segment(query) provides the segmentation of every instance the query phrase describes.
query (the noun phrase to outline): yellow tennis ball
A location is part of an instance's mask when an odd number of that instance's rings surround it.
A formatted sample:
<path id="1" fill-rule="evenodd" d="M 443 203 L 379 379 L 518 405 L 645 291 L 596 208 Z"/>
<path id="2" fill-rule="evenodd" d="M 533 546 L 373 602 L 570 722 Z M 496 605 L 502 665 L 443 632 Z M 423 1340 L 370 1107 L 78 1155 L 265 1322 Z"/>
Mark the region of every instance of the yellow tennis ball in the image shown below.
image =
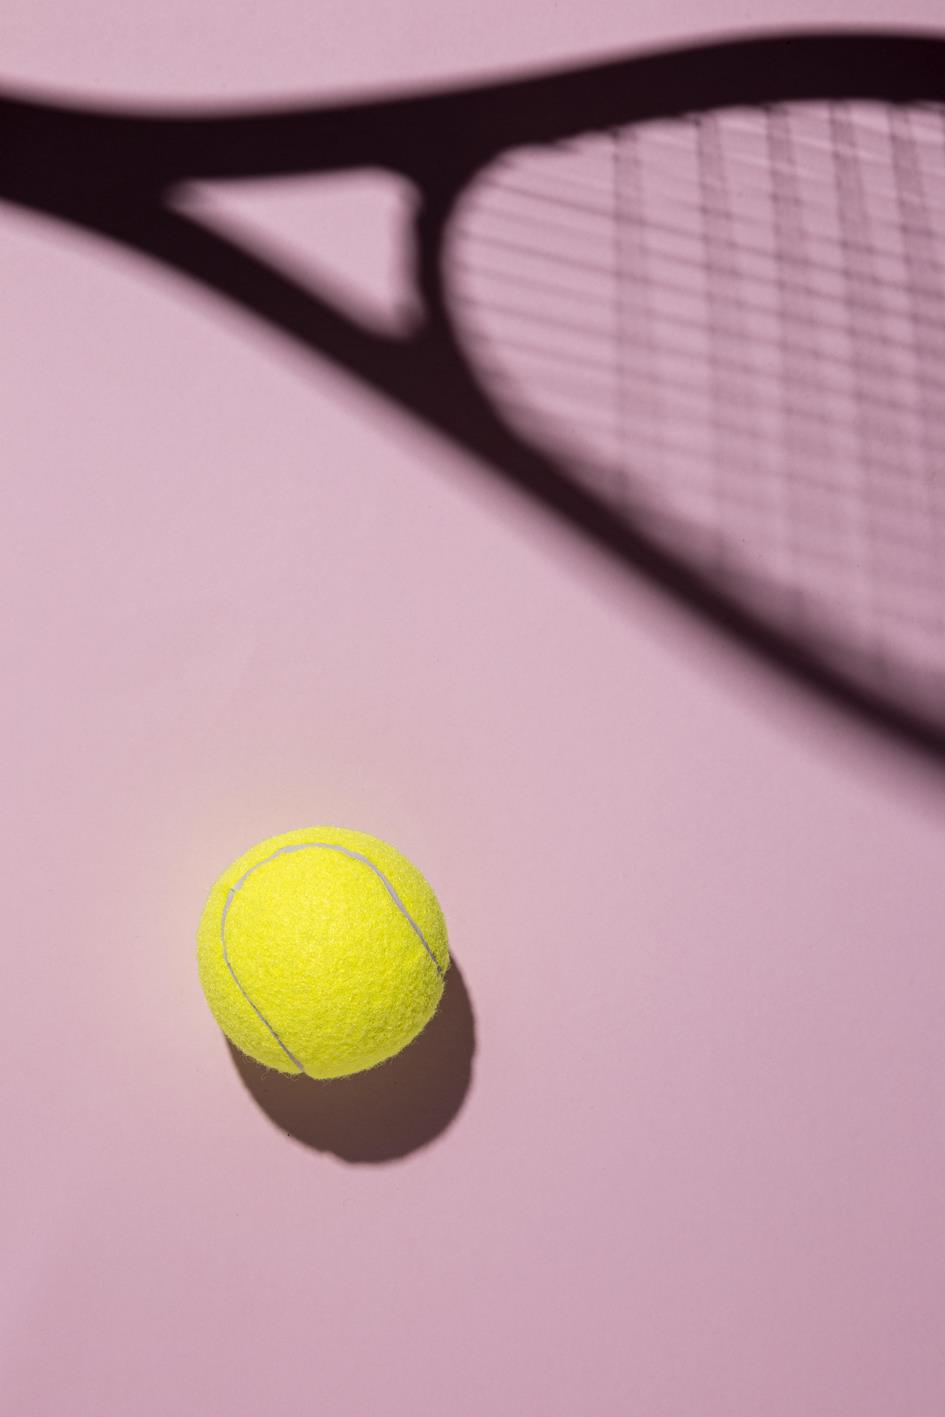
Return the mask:
<path id="1" fill-rule="evenodd" d="M 243 1052 L 275 1070 L 318 1078 L 340 1077 L 369 1068 L 399 1052 L 426 1026 L 439 1005 L 449 958 L 446 927 L 437 899 L 422 874 L 393 847 L 365 833 L 319 826 L 262 841 L 229 867 L 212 888 L 198 930 L 198 968 L 207 1001 L 224 1034 Z"/>

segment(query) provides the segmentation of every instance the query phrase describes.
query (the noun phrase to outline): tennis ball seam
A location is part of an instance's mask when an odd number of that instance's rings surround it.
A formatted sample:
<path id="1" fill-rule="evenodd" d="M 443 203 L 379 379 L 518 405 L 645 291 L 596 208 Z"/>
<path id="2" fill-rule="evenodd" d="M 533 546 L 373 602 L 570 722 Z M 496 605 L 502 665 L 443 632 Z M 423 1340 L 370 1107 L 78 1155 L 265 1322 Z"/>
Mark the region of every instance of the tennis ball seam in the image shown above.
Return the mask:
<path id="1" fill-rule="evenodd" d="M 229 957 L 225 930 L 227 917 L 235 896 L 251 875 L 280 856 L 304 850 L 331 850 L 366 865 L 377 877 L 386 889 L 393 902 L 415 933 L 441 978 L 445 972 L 422 930 L 398 894 L 393 884 L 379 866 L 367 856 L 337 843 L 325 842 L 290 843 L 277 849 L 268 856 L 250 866 L 228 890 L 221 915 L 220 929 L 221 945 L 224 962 L 238 990 L 300 1074 L 305 1074 L 305 1068 L 244 988 Z"/>

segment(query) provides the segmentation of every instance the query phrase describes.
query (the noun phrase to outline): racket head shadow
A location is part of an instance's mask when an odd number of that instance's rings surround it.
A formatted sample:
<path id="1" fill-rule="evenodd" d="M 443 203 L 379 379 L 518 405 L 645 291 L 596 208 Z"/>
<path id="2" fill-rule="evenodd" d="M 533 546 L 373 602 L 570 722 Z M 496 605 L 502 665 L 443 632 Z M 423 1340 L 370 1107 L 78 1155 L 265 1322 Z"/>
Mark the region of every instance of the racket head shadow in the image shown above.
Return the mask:
<path id="1" fill-rule="evenodd" d="M 815 315 L 785 298 L 790 280 L 768 277 L 767 335 L 726 329 L 727 312 L 739 308 L 740 205 L 712 208 L 706 192 L 729 178 L 727 121 L 746 110 L 760 119 L 769 153 L 775 146 L 769 128 L 800 112 L 848 116 L 870 106 L 891 115 L 939 113 L 945 90 L 945 41 L 935 36 L 856 32 L 771 35 L 666 51 L 565 72 L 442 92 L 299 110 L 183 115 L 91 112 L 11 98 L 0 102 L 0 123 L 6 138 L 0 169 L 0 194 L 142 251 L 247 308 L 313 354 L 327 358 L 451 439 L 591 537 L 621 563 L 654 577 L 664 588 L 782 668 L 913 745 L 945 757 L 945 698 L 940 640 L 925 633 L 919 658 L 902 647 L 916 641 L 915 606 L 897 585 L 880 640 L 870 634 L 869 575 L 858 569 L 860 599 L 853 619 L 832 618 L 829 576 L 818 591 L 791 560 L 792 536 L 785 513 L 818 421 L 841 425 L 874 414 L 868 366 L 885 342 L 857 313 L 869 304 L 870 268 L 855 258 L 844 311 L 857 327 L 845 350 L 857 387 L 842 398 L 842 416 L 821 405 L 816 415 L 789 415 L 793 397 L 775 399 L 750 438 L 726 426 L 726 409 L 750 404 L 719 353 L 726 339 L 741 347 L 741 365 L 752 373 L 759 348 L 774 384 L 795 395 L 805 371 L 800 331 L 824 336 Z M 672 428 L 685 426 L 696 449 L 688 462 L 675 460 L 657 426 L 660 463 L 640 455 L 654 440 L 654 402 L 641 422 L 639 394 L 622 413 L 620 456 L 561 431 L 561 399 L 539 395 L 504 349 L 502 332 L 475 322 L 457 273 L 464 257 L 462 229 L 472 206 L 516 154 L 559 156 L 575 143 L 620 145 L 628 131 L 651 138 L 658 128 L 671 143 L 685 130 L 699 261 L 717 280 L 686 292 L 689 308 L 673 318 L 698 325 L 705 345 L 695 418 L 677 402 L 683 373 L 665 358 L 666 309 L 655 323 L 646 311 L 680 275 L 671 262 L 617 289 L 609 375 L 617 387 L 628 374 L 661 390 Z M 187 182 L 334 171 L 347 166 L 384 166 L 411 180 L 418 192 L 415 263 L 427 317 L 407 339 L 390 340 L 367 334 L 333 304 L 329 293 L 308 287 L 220 230 L 207 229 L 175 208 L 176 195 Z M 910 431 L 908 535 L 918 535 L 927 581 L 922 611 L 940 612 L 939 562 L 931 534 L 940 504 L 933 372 L 939 362 L 937 286 L 938 203 L 933 203 L 919 241 L 898 255 L 913 301 L 912 330 L 921 329 L 917 409 L 897 406 Z M 614 274 L 655 244 L 632 199 L 607 219 Z M 901 446 L 895 421 L 874 420 L 865 481 L 877 506 L 899 494 L 883 468 L 883 443 Z M 778 205 L 769 192 L 767 240 L 789 251 L 791 193 Z M 702 475 L 701 510 L 696 516 L 679 504 L 678 489 Z M 846 260 L 855 253 L 864 204 L 847 210 Z M 824 501 L 835 521 L 856 514 L 856 494 Z M 546 258 L 547 221 L 536 235 L 530 258 Z M 817 496 L 803 494 L 804 523 L 817 520 Z M 789 463 L 772 473 L 771 455 L 789 444 Z M 834 469 L 839 460 L 821 443 L 819 466 Z M 890 558 L 909 571 L 909 540 Z M 771 501 L 780 506 L 781 531 L 772 537 Z M 839 185 L 864 186 L 854 166 Z M 750 566 L 738 553 L 738 543 L 753 545 Z M 856 456 L 842 465 L 851 486 Z M 586 374 L 575 350 L 571 374 Z M 648 318 L 650 347 L 637 334 Z"/>
<path id="2" fill-rule="evenodd" d="M 463 439 L 606 547 L 798 678 L 915 746 L 945 755 L 945 63 L 945 43 L 927 38 L 855 35 L 752 40 L 688 52 L 671 75 L 659 55 L 626 105 L 627 119 L 579 129 L 559 103 L 549 133 L 491 155 L 429 214 L 423 245 L 424 283 L 439 339 L 464 377 L 448 376 L 475 422 Z M 600 116 L 615 119 L 614 70 L 595 100 Z"/>

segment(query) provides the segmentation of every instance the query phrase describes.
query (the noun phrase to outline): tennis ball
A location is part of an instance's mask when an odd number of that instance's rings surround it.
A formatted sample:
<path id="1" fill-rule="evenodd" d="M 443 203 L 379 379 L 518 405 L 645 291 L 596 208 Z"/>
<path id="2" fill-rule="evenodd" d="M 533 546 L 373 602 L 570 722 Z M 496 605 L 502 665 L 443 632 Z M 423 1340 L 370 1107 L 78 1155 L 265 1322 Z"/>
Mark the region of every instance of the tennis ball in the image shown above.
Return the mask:
<path id="1" fill-rule="evenodd" d="M 393 847 L 365 833 L 319 826 L 264 840 L 232 864 L 213 885 L 198 930 L 198 966 L 202 986 L 211 1010 L 226 1036 L 242 1051 L 270 1068 L 317 1078 L 339 1077 L 370 1068 L 397 1053 L 421 1032 L 438 1007 L 450 958 L 445 924 L 437 899 L 422 874 Z"/>

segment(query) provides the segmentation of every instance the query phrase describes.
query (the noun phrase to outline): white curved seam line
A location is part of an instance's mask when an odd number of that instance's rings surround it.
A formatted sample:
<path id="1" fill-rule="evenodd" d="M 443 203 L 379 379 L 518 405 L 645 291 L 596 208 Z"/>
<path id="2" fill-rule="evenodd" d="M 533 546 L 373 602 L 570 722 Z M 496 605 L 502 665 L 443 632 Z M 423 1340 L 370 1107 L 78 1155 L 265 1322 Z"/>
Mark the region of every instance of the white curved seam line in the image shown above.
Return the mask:
<path id="1" fill-rule="evenodd" d="M 383 884 L 397 908 L 414 931 L 441 978 L 445 975 L 444 971 L 421 929 L 399 896 L 392 883 L 382 870 L 367 856 L 335 843 L 321 842 L 287 844 L 249 868 L 229 889 L 221 917 L 221 942 L 224 960 L 236 986 L 286 1055 L 301 1073 L 305 1072 L 304 1066 L 291 1051 L 248 994 L 242 985 L 229 958 L 225 936 L 226 919 L 235 895 L 253 873 L 280 855 L 308 849 L 334 850 L 369 867 Z"/>
<path id="2" fill-rule="evenodd" d="M 363 854 L 334 843 L 315 842 L 298 844 L 286 847 L 280 850 L 289 851 L 310 848 L 334 850 L 354 860 L 360 861 L 371 869 L 385 887 L 397 908 L 414 931 L 438 973 L 443 978 L 444 972 L 432 948 L 426 939 L 419 925 L 410 913 L 389 878 L 370 858 Z"/>
<path id="3" fill-rule="evenodd" d="M 289 844 L 278 849 L 266 858 L 250 867 L 231 889 L 231 896 L 241 887 L 251 874 L 280 855 L 311 849 L 332 850 L 368 866 L 385 887 L 397 908 L 414 931 L 423 947 L 440 976 L 444 977 L 444 971 L 420 927 L 401 899 L 392 883 L 382 870 L 368 856 L 338 844 L 326 842 L 306 842 Z"/>
<path id="4" fill-rule="evenodd" d="M 228 892 L 221 918 L 221 941 L 224 961 L 238 989 L 288 1058 L 298 1069 L 300 1073 L 305 1073 L 304 1066 L 288 1047 L 271 1024 L 246 991 L 237 975 L 229 958 L 225 936 L 225 926 L 227 915 L 237 890 L 238 890 L 251 872 L 247 872 Z"/>

